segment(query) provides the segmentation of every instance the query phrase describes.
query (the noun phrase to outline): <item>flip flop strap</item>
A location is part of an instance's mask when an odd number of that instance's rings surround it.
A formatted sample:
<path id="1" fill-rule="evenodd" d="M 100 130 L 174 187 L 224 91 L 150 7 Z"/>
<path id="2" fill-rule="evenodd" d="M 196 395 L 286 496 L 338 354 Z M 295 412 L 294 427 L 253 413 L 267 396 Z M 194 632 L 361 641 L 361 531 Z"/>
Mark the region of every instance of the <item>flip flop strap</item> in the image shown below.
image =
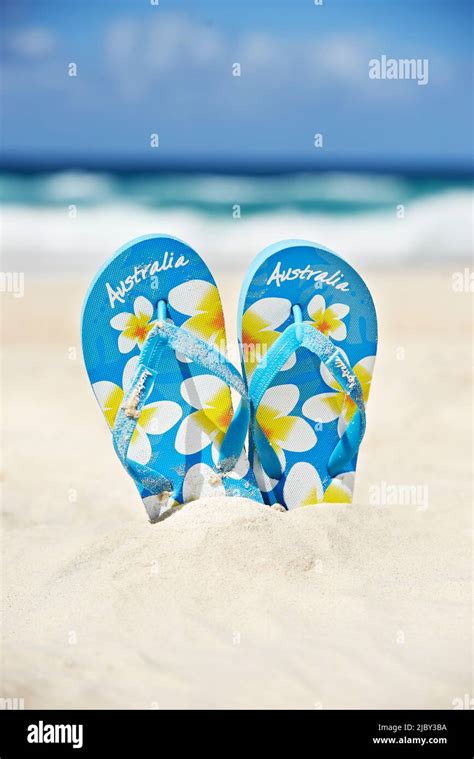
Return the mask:
<path id="1" fill-rule="evenodd" d="M 364 434 L 366 425 L 365 406 L 362 389 L 356 375 L 342 352 L 330 339 L 320 332 L 310 322 L 297 322 L 287 327 L 271 347 L 256 368 L 252 377 L 249 388 L 251 407 L 251 423 L 253 436 L 261 464 L 268 476 L 278 480 L 282 475 L 281 464 L 273 448 L 256 420 L 256 414 L 261 401 L 266 391 L 271 385 L 274 379 L 293 353 L 300 347 L 306 348 L 318 356 L 345 393 L 355 402 L 357 409 L 347 428 L 330 457 L 328 464 L 328 472 L 331 478 L 346 470 L 347 466 L 357 452 Z"/>
<path id="2" fill-rule="evenodd" d="M 129 458 L 128 453 L 130 442 L 137 425 L 140 413 L 159 373 L 159 368 L 165 348 L 169 346 L 209 371 L 238 392 L 243 398 L 226 432 L 219 451 L 219 469 L 224 473 L 231 470 L 238 460 L 242 452 L 248 430 L 250 414 L 247 392 L 241 376 L 237 370 L 222 353 L 184 329 L 165 321 L 158 321 L 150 332 L 143 346 L 136 369 L 115 420 L 113 431 L 113 439 L 115 450 L 128 472 L 152 494 L 159 494 L 164 491 L 173 492 L 173 483 L 150 466 L 139 463 Z"/>

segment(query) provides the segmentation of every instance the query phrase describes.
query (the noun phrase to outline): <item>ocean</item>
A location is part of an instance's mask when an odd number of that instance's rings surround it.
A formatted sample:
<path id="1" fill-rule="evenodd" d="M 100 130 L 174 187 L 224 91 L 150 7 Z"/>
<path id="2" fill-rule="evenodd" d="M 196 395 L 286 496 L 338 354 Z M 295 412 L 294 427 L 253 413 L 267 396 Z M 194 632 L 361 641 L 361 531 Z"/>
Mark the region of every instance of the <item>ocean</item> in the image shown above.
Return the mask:
<path id="1" fill-rule="evenodd" d="M 91 272 L 128 239 L 156 232 L 166 233 L 185 240 L 195 247 L 211 265 L 224 269 L 242 268 L 265 246 L 280 239 L 300 238 L 313 240 L 333 249 L 355 264 L 454 263 L 469 261 L 472 254 L 472 228 L 473 188 L 470 179 L 364 173 L 301 173 L 257 176 L 230 174 L 182 173 L 155 174 L 134 172 L 57 171 L 29 173 L 0 172 L 0 201 L 2 205 L 2 235 L 3 269 L 52 273 Z"/>

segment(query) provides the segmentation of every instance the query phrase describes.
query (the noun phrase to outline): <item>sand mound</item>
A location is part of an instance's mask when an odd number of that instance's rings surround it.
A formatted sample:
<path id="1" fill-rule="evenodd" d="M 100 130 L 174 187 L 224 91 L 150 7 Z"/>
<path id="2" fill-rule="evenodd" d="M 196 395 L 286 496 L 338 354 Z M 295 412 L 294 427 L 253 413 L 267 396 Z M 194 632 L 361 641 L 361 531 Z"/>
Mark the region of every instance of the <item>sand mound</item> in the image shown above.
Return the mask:
<path id="1" fill-rule="evenodd" d="M 437 658 L 437 637 L 454 637 L 456 620 L 439 619 L 435 606 L 452 597 L 454 584 L 436 583 L 439 551 L 434 538 L 423 535 L 423 516 L 415 513 L 398 518 L 386 510 L 328 505 L 281 513 L 244 499 L 221 498 L 196 501 L 156 525 L 132 521 L 108 530 L 100 537 L 85 533 L 59 563 L 41 559 L 41 538 L 36 546 L 42 571 L 36 578 L 35 605 L 26 617 L 16 598 L 17 613 L 9 615 L 7 686 L 9 694 L 26 697 L 27 706 L 71 707 L 80 703 L 87 707 L 296 707 L 301 708 L 367 706 L 450 706 L 450 700 L 458 694 L 441 685 L 466 680 L 461 664 L 464 652 L 458 647 L 448 665 Z M 431 560 L 425 551 L 407 564 L 406 555 L 416 556 L 416 541 L 430 542 Z M 18 595 L 32 591 L 17 577 Z M 406 534 L 406 518 L 413 520 L 407 545 Z M 32 573 L 27 561 L 23 581 Z"/>

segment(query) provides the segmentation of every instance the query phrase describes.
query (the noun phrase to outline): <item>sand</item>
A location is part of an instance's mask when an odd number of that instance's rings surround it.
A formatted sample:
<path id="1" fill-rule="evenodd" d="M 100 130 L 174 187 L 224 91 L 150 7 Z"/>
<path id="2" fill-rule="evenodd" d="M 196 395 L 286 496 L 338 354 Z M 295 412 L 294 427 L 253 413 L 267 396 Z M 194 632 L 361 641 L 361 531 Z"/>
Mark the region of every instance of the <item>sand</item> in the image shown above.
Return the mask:
<path id="1" fill-rule="evenodd" d="M 3 295 L 4 463 L 2 565 L 2 698 L 23 698 L 25 708 L 451 708 L 454 700 L 472 692 L 471 671 L 472 444 L 471 349 L 472 295 L 452 290 L 451 270 L 364 271 L 378 306 L 381 340 L 353 506 L 317 506 L 283 514 L 242 499 L 211 499 L 194 502 L 155 525 L 150 525 L 133 485 L 116 459 L 107 429 L 87 383 L 80 356 L 79 312 L 87 281 L 26 279 L 24 299 Z M 229 315 L 234 312 L 239 278 L 220 277 Z"/>

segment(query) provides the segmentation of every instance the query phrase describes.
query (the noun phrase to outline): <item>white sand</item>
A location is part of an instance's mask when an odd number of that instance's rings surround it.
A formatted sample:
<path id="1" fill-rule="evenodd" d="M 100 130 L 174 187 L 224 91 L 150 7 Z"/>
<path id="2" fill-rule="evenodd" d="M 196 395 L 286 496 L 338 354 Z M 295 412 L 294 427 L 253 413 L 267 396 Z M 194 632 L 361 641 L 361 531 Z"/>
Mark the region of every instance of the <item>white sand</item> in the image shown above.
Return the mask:
<path id="1" fill-rule="evenodd" d="M 156 525 L 149 525 L 135 489 L 114 454 L 108 432 L 87 383 L 79 352 L 79 308 L 86 283 L 27 281 L 25 299 L 5 299 L 5 474 L 3 508 L 3 679 L 0 696 L 24 698 L 26 707 L 235 708 L 451 708 L 453 699 L 471 692 L 471 494 L 470 295 L 451 291 L 451 272 L 417 271 L 368 276 L 379 311 L 381 341 L 353 507 L 323 506 L 282 514 L 242 499 L 214 499 L 193 503 Z M 370 495 L 381 482 L 419 487 L 422 497 L 412 505 L 372 505 Z M 238 281 L 224 285 L 231 314 L 238 287 Z M 70 348 L 77 348 L 77 360 L 69 360 Z"/>

